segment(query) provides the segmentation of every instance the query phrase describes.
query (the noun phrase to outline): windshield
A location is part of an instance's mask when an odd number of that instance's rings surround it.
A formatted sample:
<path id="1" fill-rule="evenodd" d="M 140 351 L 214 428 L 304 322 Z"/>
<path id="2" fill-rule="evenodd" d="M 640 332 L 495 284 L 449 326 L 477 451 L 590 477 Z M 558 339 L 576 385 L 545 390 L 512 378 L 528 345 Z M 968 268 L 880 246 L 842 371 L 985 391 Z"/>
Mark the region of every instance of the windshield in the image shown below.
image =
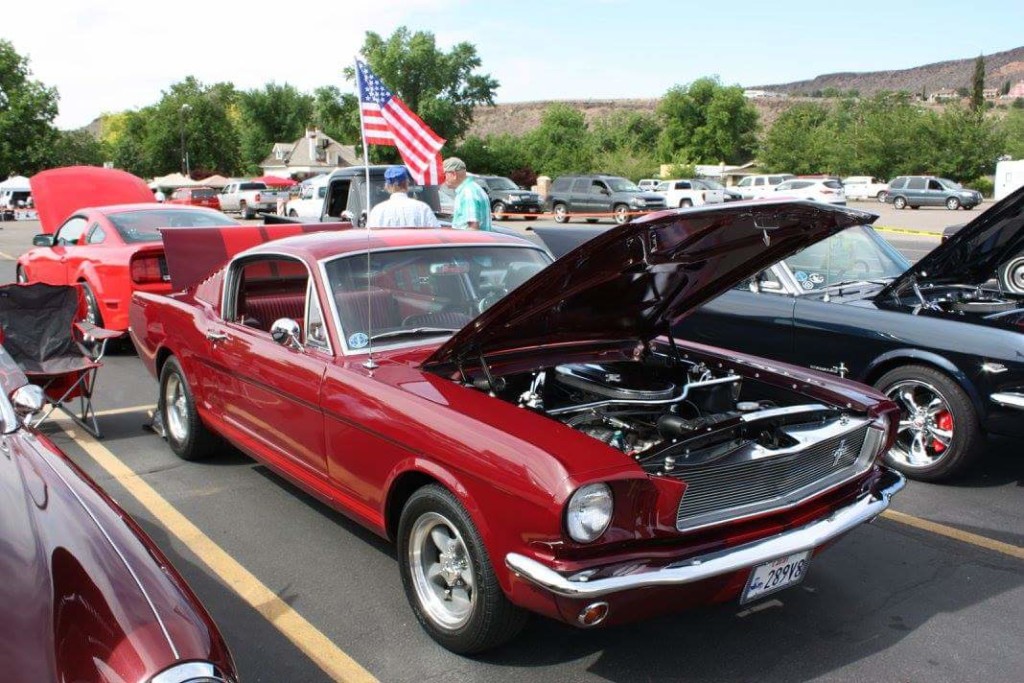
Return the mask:
<path id="1" fill-rule="evenodd" d="M 609 178 L 605 180 L 612 192 L 641 192 L 642 190 L 635 184 L 633 182 L 623 178 Z"/>
<path id="2" fill-rule="evenodd" d="M 412 339 L 445 337 L 457 330 L 548 265 L 550 260 L 546 253 L 534 248 L 514 246 L 453 246 L 449 247 L 415 248 L 373 253 L 368 266 L 366 256 L 361 254 L 336 258 L 324 263 L 329 289 L 333 294 L 342 337 L 350 351 L 366 347 L 372 338 L 382 344 L 406 342 Z"/>
<path id="3" fill-rule="evenodd" d="M 487 186 L 492 190 L 519 190 L 518 186 L 508 178 L 500 177 L 487 177 L 486 180 Z"/>
<path id="4" fill-rule="evenodd" d="M 169 207 L 160 209 L 136 211 L 108 214 L 108 218 L 118 231 L 124 241 L 129 243 L 150 242 L 157 242 L 162 239 L 158 228 L 175 227 L 209 227 L 239 225 L 239 223 L 219 212 L 210 210 L 178 209 Z"/>
<path id="5" fill-rule="evenodd" d="M 198 188 L 192 190 L 192 194 L 193 198 L 207 198 L 216 196 L 217 192 L 211 188 Z"/>
<path id="6" fill-rule="evenodd" d="M 782 261 L 792 273 L 798 284 L 804 290 L 809 292 L 823 289 L 840 282 L 865 280 L 870 281 L 882 281 L 897 277 L 910 267 L 910 263 L 895 249 L 870 228 L 865 226 L 857 226 L 843 231 L 821 242 L 817 243 Z"/>
<path id="7" fill-rule="evenodd" d="M 962 189 L 960 184 L 944 178 L 937 178 L 938 182 L 943 186 L 949 189 L 956 190 Z"/>
<path id="8" fill-rule="evenodd" d="M 724 190 L 725 188 L 722 184 L 716 181 L 710 180 L 697 180 L 693 181 L 699 186 L 703 186 L 707 189 L 716 190 Z"/>

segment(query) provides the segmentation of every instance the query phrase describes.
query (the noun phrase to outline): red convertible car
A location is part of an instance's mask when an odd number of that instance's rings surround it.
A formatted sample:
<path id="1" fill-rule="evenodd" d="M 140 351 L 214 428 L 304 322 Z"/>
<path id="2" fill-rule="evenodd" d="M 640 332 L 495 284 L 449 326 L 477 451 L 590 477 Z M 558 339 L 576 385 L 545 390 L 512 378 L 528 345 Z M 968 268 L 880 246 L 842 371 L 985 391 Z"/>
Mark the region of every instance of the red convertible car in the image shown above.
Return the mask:
<path id="1" fill-rule="evenodd" d="M 16 277 L 19 282 L 40 282 L 57 285 L 81 283 L 86 296 L 89 322 L 109 329 L 123 331 L 128 327 L 128 304 L 133 291 L 170 292 L 159 228 L 178 226 L 230 226 L 239 223 L 217 211 L 191 206 L 171 206 L 154 202 L 152 192 L 141 179 L 122 171 L 91 167 L 71 167 L 45 171 L 30 178 L 44 233 L 34 237 L 34 247 L 17 260 Z"/>
<path id="2" fill-rule="evenodd" d="M 223 254 L 228 231 L 165 231 L 171 277 L 183 291 L 168 297 L 139 292 L 131 300 L 131 334 L 140 356 L 159 381 L 159 405 L 169 446 L 186 460 L 211 456 L 220 436 L 382 536 L 397 542 L 401 579 L 415 615 L 434 640 L 457 653 L 479 652 L 512 638 L 531 611 L 581 627 L 618 623 L 712 602 L 756 600 L 801 581 L 819 550 L 884 510 L 905 480 L 877 462 L 894 439 L 896 406 L 870 388 L 809 370 L 667 337 L 668 327 L 706 301 L 794 251 L 869 217 L 859 211 L 778 200 L 735 208 L 727 205 L 684 213 L 662 212 L 614 229 L 552 263 L 546 251 L 519 238 L 487 232 L 443 230 L 334 231 L 284 238 L 234 253 L 227 263 L 203 262 L 202 254 Z"/>
<path id="3" fill-rule="evenodd" d="M 170 204 L 199 206 L 217 210 L 221 209 L 217 191 L 215 189 L 207 187 L 190 187 L 176 189 L 165 203 Z"/>
<path id="4" fill-rule="evenodd" d="M 43 434 L 25 424 L 25 420 L 42 406 L 41 388 L 31 385 L 9 354 L 0 347 L 0 498 L 3 502 L 0 524 L 0 665 L 3 680 L 13 683 L 58 683 L 74 681 L 105 683 L 231 683 L 237 680 L 231 656 L 214 623 L 175 569 L 134 521 Z"/>

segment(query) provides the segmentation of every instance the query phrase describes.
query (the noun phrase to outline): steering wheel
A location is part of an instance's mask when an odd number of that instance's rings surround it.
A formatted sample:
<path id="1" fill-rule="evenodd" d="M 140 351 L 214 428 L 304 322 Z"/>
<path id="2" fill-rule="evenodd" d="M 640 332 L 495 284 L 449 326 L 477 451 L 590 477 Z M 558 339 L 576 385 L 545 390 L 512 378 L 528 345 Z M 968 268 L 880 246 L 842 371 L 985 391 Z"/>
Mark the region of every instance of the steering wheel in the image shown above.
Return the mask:
<path id="1" fill-rule="evenodd" d="M 503 297 L 508 294 L 508 290 L 502 287 L 497 287 L 480 298 L 477 302 L 477 310 L 482 313 L 499 301 Z"/>

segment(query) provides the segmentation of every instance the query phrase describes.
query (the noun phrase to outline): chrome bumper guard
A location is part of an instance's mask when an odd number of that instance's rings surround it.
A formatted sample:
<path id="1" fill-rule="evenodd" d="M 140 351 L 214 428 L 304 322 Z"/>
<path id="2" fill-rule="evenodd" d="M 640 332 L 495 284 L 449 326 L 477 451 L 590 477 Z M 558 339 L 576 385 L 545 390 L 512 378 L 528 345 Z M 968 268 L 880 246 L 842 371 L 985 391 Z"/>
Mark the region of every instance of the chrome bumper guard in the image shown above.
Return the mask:
<path id="1" fill-rule="evenodd" d="M 641 588 L 662 586 L 667 587 L 689 584 L 754 566 L 773 559 L 818 547 L 862 524 L 870 521 L 888 508 L 891 497 L 904 488 L 907 480 L 898 472 L 886 470 L 874 490 L 863 495 L 851 504 L 835 512 L 828 518 L 762 540 L 678 562 L 661 569 L 622 576 L 615 576 L 591 580 L 573 580 L 554 571 L 540 562 L 517 553 L 508 553 L 505 565 L 517 575 L 559 596 L 586 599 Z"/>
<path id="2" fill-rule="evenodd" d="M 1024 410 L 1024 394 L 1013 392 L 1005 392 L 1001 393 L 994 393 L 989 397 L 992 401 L 1001 406 Z"/>

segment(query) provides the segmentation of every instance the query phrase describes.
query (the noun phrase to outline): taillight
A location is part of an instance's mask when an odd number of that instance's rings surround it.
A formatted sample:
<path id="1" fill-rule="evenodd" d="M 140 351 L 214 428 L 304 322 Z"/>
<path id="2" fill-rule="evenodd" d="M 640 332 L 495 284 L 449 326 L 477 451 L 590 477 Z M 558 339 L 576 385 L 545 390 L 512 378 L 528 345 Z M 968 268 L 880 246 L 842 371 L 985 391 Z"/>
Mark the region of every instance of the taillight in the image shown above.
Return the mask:
<path id="1" fill-rule="evenodd" d="M 255 195 L 254 200 L 257 204 L 258 203 L 261 201 L 261 197 L 260 193 L 257 192 Z"/>
<path id="2" fill-rule="evenodd" d="M 163 282 L 164 278 L 162 265 L 163 261 L 163 257 L 158 255 L 152 256 L 140 256 L 133 259 L 130 266 L 131 278 L 134 283 L 139 284 L 149 284 Z"/>

